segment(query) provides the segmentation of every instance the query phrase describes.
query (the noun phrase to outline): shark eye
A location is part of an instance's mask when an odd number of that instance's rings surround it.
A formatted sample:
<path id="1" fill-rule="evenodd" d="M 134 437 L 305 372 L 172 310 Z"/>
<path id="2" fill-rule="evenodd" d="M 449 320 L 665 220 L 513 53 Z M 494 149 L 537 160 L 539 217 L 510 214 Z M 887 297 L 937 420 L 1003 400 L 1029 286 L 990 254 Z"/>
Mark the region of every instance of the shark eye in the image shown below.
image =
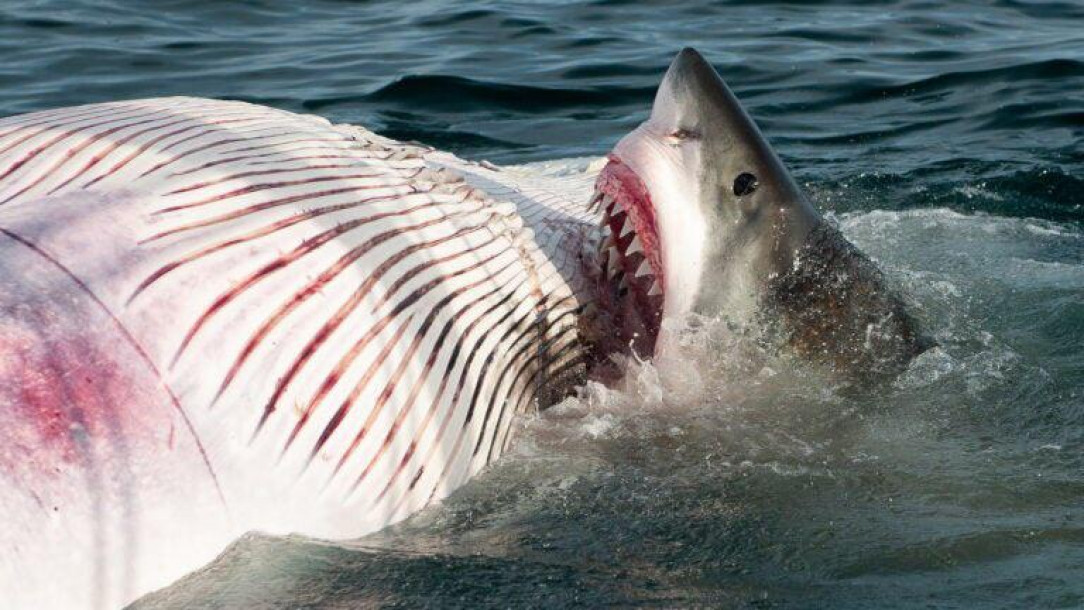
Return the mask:
<path id="1" fill-rule="evenodd" d="M 694 139 L 699 135 L 695 132 L 690 130 L 680 128 L 668 134 L 671 139 L 682 141 L 687 140 Z"/>
<path id="2" fill-rule="evenodd" d="M 750 173 L 746 172 L 738 175 L 733 184 L 733 191 L 736 196 L 740 197 L 750 194 L 755 191 L 759 184 L 757 177 Z"/>

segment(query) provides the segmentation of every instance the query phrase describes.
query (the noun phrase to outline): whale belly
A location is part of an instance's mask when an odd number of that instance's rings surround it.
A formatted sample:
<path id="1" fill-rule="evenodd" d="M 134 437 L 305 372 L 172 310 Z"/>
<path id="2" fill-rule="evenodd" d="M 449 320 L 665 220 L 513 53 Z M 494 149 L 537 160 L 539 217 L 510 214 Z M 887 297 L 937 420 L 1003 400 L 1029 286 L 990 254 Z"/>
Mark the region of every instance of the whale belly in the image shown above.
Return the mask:
<path id="1" fill-rule="evenodd" d="M 0 230 L 0 473 L 0 511 L 6 523 L 0 531 L 0 585 L 6 607 L 112 607 L 129 600 L 134 592 L 161 587 L 183 574 L 186 567 L 212 560 L 216 546 L 229 531 L 223 502 L 215 476 L 192 429 L 161 376 L 123 326 L 62 265 L 14 234 Z"/>
<path id="2" fill-rule="evenodd" d="M 395 521 L 448 493 L 499 455 L 511 437 L 513 417 L 578 360 L 573 296 L 554 269 L 544 262 L 514 203 L 498 203 L 448 169 L 450 156 L 429 164 L 422 150 L 320 120 L 238 102 L 169 98 L 71 108 L 0 120 L 0 473 L 8 552 L 0 560 L 0 596 L 38 607 L 102 607 L 128 601 L 205 563 L 238 534 L 250 530 L 339 538 L 359 536 Z M 79 575 L 70 587 L 47 586 L 56 569 Z"/>

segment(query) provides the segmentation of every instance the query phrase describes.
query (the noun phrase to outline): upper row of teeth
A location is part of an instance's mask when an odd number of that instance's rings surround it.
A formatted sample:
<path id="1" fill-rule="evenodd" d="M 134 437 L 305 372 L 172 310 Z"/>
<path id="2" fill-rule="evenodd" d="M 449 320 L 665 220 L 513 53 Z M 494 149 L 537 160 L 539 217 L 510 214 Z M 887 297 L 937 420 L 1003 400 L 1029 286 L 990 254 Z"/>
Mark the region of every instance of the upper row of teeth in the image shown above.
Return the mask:
<path id="1" fill-rule="evenodd" d="M 590 213 L 596 213 L 603 204 L 607 206 L 614 201 L 610 196 L 604 194 L 597 190 L 587 205 L 587 211 Z"/>
<path id="2" fill-rule="evenodd" d="M 605 212 L 601 215 L 600 226 L 602 230 L 603 240 L 601 251 L 612 250 L 607 257 L 608 263 L 607 274 L 609 279 L 614 279 L 621 270 L 618 261 L 617 242 L 612 233 L 609 222 L 612 216 L 611 212 L 623 211 L 622 205 L 607 194 L 596 195 L 595 202 L 589 209 L 597 209 L 601 207 Z M 625 251 L 625 257 L 644 252 L 639 236 L 635 235 Z M 654 274 L 646 255 L 635 273 L 635 278 Z M 626 213 L 618 238 L 623 238 L 633 232 L 631 220 Z M 652 296 L 661 295 L 662 291 L 657 278 L 652 283 L 647 295 Z M 627 280 L 623 275 L 620 281 L 619 288 L 627 288 Z"/>

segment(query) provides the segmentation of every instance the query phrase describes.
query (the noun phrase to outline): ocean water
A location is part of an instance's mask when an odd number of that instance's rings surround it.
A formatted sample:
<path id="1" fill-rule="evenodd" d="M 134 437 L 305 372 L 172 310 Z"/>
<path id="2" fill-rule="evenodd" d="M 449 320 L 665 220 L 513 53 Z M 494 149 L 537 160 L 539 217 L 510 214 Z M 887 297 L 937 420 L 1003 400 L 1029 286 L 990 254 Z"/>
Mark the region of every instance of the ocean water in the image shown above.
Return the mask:
<path id="1" fill-rule="evenodd" d="M 565 607 L 880 608 L 1084 608 L 1084 51 L 1084 4 L 1074 1 L 932 1 L 656 2 L 539 0 L 518 2 L 352 2 L 344 0 L 31 0 L 0 4 L 0 115 L 88 102 L 178 94 L 247 100 L 363 125 L 395 138 L 419 141 L 503 164 L 600 155 L 644 117 L 668 60 L 684 45 L 696 46 L 717 66 L 820 208 L 885 269 L 939 343 L 890 387 L 862 395 L 844 392 L 793 363 L 748 349 L 717 333 L 689 337 L 690 360 L 679 366 L 634 365 L 619 388 L 584 387 L 578 396 L 523 421 L 512 453 L 444 502 L 387 531 L 343 544 L 253 534 L 238 540 L 214 565 L 136 604 L 145 608 Z"/>

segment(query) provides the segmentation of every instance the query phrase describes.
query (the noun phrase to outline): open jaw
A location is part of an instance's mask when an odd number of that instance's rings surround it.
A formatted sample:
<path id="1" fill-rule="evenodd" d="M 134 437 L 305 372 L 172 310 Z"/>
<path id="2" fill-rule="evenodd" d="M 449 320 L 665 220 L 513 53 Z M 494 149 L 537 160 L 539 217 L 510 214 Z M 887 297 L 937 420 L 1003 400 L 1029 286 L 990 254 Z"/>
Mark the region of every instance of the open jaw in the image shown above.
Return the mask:
<path id="1" fill-rule="evenodd" d="M 596 278 L 598 307 L 602 323 L 597 347 L 601 356 L 631 352 L 642 359 L 653 356 L 663 315 L 665 280 L 660 239 L 654 206 L 648 190 L 637 174 L 617 156 L 609 155 L 609 162 L 599 174 L 589 208 L 599 213 L 600 240 L 596 256 L 599 270 Z"/>

